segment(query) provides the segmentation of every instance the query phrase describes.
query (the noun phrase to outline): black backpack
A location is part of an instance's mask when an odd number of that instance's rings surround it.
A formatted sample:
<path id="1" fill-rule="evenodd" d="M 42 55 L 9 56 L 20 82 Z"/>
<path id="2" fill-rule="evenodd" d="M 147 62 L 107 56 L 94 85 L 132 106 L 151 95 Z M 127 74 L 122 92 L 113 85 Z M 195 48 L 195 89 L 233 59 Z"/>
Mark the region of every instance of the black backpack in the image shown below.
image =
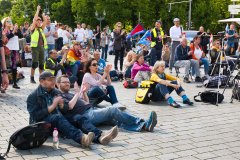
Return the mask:
<path id="1" fill-rule="evenodd" d="M 32 124 L 22 128 L 18 130 L 10 137 L 8 146 L 7 151 L 5 154 L 0 154 L 0 159 L 5 159 L 10 149 L 11 145 L 11 144 L 15 147 L 20 150 L 26 150 L 38 147 L 40 146 L 46 141 L 50 134 L 51 130 L 51 124 L 46 122 L 37 122 L 39 123 Z"/>
<path id="2" fill-rule="evenodd" d="M 217 104 L 222 102 L 224 98 L 224 95 L 213 90 L 207 90 L 209 91 L 199 92 L 198 95 L 194 96 L 194 100 L 197 102 L 204 102 L 206 103 Z M 196 98 L 199 96 L 200 96 L 200 100 Z M 218 99 L 218 103 L 217 101 Z"/>

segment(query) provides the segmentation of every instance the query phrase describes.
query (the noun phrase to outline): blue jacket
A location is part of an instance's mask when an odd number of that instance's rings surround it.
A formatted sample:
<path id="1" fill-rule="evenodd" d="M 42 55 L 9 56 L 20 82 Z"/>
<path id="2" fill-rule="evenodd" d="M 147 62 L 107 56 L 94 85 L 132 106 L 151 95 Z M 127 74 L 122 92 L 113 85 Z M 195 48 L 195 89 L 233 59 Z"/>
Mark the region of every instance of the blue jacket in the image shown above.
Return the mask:
<path id="1" fill-rule="evenodd" d="M 52 101 L 54 97 L 60 94 L 60 93 L 61 92 L 56 89 L 51 90 L 53 91 L 47 92 L 39 85 L 37 89 L 36 89 L 28 96 L 27 101 L 27 109 L 30 115 L 29 123 L 31 124 L 34 123 L 42 121 L 50 115 L 53 114 L 59 114 L 58 109 L 56 109 L 50 113 L 48 113 L 48 106 L 52 104 Z M 68 105 L 65 104 L 64 106 L 64 110 L 68 110 Z M 50 102 L 49 103 L 46 101 L 50 100 Z"/>
<path id="2" fill-rule="evenodd" d="M 190 59 L 190 55 L 189 57 L 188 53 L 190 51 L 190 47 L 188 46 L 187 45 L 184 49 L 180 43 L 176 48 L 175 51 L 175 61 L 185 60 L 189 60 Z"/>

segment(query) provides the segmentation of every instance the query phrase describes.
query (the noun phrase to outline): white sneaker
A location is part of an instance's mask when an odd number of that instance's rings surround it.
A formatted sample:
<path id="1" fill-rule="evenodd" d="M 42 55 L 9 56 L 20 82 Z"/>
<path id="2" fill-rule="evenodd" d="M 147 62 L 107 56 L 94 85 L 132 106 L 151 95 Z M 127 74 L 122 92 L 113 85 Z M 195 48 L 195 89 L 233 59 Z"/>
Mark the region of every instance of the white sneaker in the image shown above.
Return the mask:
<path id="1" fill-rule="evenodd" d="M 126 110 L 126 107 L 125 107 L 121 104 L 117 102 L 118 103 L 113 104 L 112 106 L 117 108 L 121 110 L 122 111 Z"/>

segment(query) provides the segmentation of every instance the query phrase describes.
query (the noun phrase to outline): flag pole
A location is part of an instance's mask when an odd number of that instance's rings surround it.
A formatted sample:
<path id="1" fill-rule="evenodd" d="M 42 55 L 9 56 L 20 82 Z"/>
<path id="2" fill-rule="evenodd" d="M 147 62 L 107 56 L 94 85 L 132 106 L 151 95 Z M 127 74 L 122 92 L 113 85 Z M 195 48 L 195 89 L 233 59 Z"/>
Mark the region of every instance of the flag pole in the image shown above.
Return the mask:
<path id="1" fill-rule="evenodd" d="M 140 24 L 140 11 L 139 13 L 138 20 L 138 24 Z M 140 33 L 138 36 L 138 42 L 140 39 Z"/>

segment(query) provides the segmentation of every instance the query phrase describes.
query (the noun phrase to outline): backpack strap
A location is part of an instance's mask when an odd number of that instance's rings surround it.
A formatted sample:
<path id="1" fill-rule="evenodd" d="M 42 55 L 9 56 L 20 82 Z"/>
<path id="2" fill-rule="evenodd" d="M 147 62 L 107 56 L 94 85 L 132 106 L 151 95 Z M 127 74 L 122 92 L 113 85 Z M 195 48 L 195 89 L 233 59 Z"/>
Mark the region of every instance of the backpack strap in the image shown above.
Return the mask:
<path id="1" fill-rule="evenodd" d="M 200 97 L 201 93 L 200 91 L 197 96 L 196 94 L 194 97 L 194 100 L 197 102 L 201 102 L 203 101 L 196 98 L 199 97 Z"/>
<path id="2" fill-rule="evenodd" d="M 11 139 L 10 139 L 6 153 L 2 154 L 0 152 L 0 160 L 5 160 L 5 158 L 9 152 L 11 147 L 12 141 Z"/>

